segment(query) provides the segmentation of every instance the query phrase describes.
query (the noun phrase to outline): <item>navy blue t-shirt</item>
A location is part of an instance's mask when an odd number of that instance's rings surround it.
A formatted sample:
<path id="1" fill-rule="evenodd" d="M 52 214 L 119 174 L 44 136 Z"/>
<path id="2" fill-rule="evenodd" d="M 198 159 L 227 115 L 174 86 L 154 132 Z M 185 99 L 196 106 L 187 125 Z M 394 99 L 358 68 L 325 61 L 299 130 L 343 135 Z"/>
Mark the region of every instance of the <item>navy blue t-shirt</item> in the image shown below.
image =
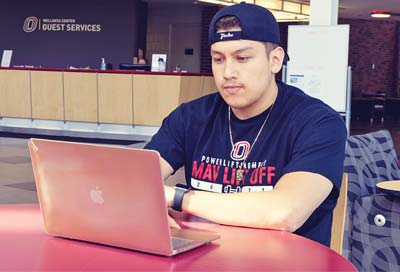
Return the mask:
<path id="1" fill-rule="evenodd" d="M 271 190 L 284 174 L 297 171 L 303 171 L 321 174 L 332 182 L 334 187 L 327 199 L 318 207 L 304 224 L 295 233 L 329 246 L 330 242 L 332 219 L 332 212 L 338 197 L 343 172 L 344 150 L 347 133 L 343 120 L 338 113 L 319 100 L 311 97 L 294 87 L 278 81 L 278 95 L 266 124 L 242 167 L 245 175 L 242 181 L 236 180 L 236 172 L 271 108 L 257 116 L 244 120 L 237 119 L 231 111 L 231 124 L 234 147 L 230 141 L 228 122 L 228 106 L 218 93 L 211 94 L 181 105 L 165 118 L 160 129 L 145 148 L 157 150 L 164 159 L 176 170 L 184 166 L 187 185 L 195 189 L 220 193 L 250 192 Z"/>

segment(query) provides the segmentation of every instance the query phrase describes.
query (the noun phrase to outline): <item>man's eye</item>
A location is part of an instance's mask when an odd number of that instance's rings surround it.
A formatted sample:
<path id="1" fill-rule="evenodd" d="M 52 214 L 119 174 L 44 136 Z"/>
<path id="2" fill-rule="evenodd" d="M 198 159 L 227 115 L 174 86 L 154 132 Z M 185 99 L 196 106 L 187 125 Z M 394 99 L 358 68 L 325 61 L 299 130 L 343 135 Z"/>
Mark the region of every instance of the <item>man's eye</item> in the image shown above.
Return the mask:
<path id="1" fill-rule="evenodd" d="M 251 57 L 243 56 L 238 56 L 237 59 L 239 62 L 247 62 L 250 58 Z"/>
<path id="2" fill-rule="evenodd" d="M 214 57 L 213 60 L 215 63 L 221 63 L 223 60 L 223 58 L 220 58 Z"/>

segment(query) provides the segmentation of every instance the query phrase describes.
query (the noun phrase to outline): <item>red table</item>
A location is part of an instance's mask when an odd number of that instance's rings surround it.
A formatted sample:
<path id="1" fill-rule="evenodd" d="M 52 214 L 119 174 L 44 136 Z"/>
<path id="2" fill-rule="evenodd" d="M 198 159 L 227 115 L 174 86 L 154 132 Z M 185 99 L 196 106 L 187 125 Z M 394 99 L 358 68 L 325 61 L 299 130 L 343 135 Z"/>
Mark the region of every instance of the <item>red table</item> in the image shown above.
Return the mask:
<path id="1" fill-rule="evenodd" d="M 315 242 L 293 234 L 282 231 L 264 230 L 225 226 L 204 222 L 182 221 L 181 225 L 218 232 L 222 237 L 211 244 L 174 257 L 163 257 L 127 250 L 49 236 L 44 232 L 42 220 L 38 204 L 30 205 L 0 205 L 0 270 L 12 271 L 19 270 L 95 270 L 182 271 L 238 271 L 273 270 L 332 271 L 336 270 L 345 271 L 356 271 L 350 262 L 335 252 Z"/>

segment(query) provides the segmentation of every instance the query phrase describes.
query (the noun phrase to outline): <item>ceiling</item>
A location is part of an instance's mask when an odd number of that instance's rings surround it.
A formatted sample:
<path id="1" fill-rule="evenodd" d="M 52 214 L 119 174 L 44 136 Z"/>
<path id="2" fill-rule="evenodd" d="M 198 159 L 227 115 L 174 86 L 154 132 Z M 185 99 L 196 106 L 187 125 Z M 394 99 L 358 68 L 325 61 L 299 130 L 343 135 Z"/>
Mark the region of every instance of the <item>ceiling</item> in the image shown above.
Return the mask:
<path id="1" fill-rule="evenodd" d="M 387 19 L 379 19 L 371 18 L 370 15 L 371 10 L 378 9 L 387 9 L 394 13 L 400 13 L 400 0 L 339 0 L 339 17 L 342 18 L 382 20 L 395 20 L 400 21 L 400 16 L 393 16 Z M 147 2 L 152 6 L 181 5 L 191 5 L 197 1 L 193 0 L 142 0 Z M 293 0 L 291 1 L 304 2 L 309 2 L 309 0 Z"/>

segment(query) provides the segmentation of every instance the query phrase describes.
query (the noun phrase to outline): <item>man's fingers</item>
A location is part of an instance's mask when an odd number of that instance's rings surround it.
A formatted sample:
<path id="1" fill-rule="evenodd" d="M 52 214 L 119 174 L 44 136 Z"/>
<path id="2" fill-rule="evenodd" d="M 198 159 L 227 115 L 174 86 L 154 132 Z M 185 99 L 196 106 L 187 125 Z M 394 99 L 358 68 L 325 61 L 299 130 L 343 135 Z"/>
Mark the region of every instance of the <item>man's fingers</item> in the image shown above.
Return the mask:
<path id="1" fill-rule="evenodd" d="M 181 228 L 176 222 L 173 218 L 168 215 L 168 219 L 170 227 L 178 229 L 182 229 Z"/>

